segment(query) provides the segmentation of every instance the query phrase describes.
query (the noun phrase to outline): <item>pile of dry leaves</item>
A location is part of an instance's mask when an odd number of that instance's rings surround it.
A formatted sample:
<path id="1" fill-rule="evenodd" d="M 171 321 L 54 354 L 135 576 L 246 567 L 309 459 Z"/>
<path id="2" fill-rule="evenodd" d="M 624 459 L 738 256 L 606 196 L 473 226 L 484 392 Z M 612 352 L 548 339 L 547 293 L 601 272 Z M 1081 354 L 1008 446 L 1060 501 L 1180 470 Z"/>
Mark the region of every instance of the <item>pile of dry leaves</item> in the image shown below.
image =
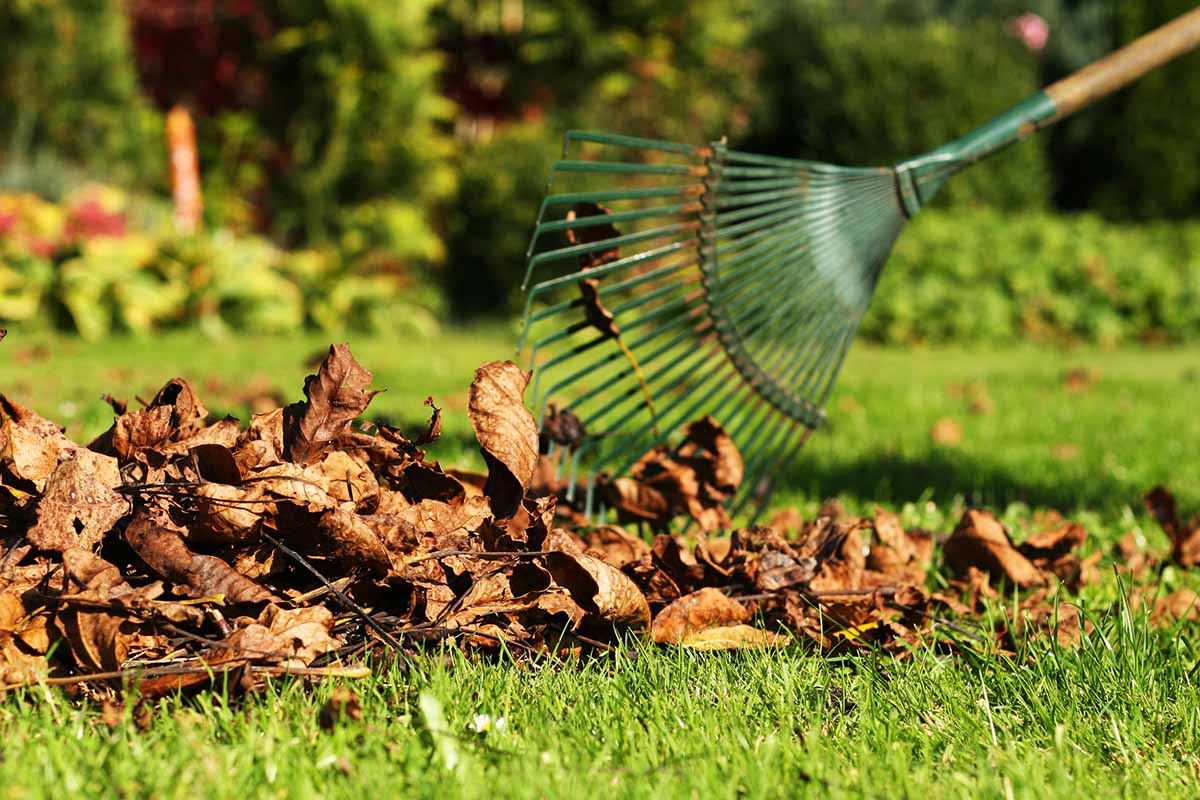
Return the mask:
<path id="1" fill-rule="evenodd" d="M 539 432 L 522 399 L 529 376 L 507 361 L 481 366 L 470 390 L 469 416 L 487 466 L 486 477 L 444 470 L 420 449 L 441 433 L 437 408 L 426 431 L 412 441 L 393 427 L 359 421 L 372 397 L 371 376 L 344 346 L 335 346 L 303 387 L 306 400 L 255 415 L 244 429 L 232 418 L 212 420 L 187 381 L 173 379 L 145 406 L 131 411 L 115 400 L 113 427 L 85 447 L 72 441 L 54 424 L 0 394 L 0 687 L 47 679 L 60 682 L 138 678 L 145 696 L 208 683 L 217 677 L 249 685 L 266 674 L 354 674 L 364 653 L 405 652 L 450 637 L 469 647 L 530 653 L 603 649 L 624 632 L 700 649 L 776 646 L 798 639 L 824 651 L 865 648 L 896 652 L 933 639 L 952 649 L 966 638 L 1009 646 L 1027 630 L 1054 630 L 1063 642 L 1079 637 L 1073 606 L 1053 604 L 1051 592 L 1084 584 L 1096 571 L 1096 558 L 1076 555 L 1086 531 L 1060 518 L 1047 518 L 1044 530 L 1016 547 L 993 515 L 972 509 L 940 547 L 931 532 L 904 529 L 895 515 L 882 511 L 865 520 L 828 506 L 812 521 L 785 512 L 769 525 L 709 536 L 727 525 L 722 505 L 742 480 L 742 461 L 726 432 L 711 418 L 692 423 L 681 446 L 647 453 L 632 474 L 606 486 L 622 517 L 663 529 L 677 514 L 690 517 L 700 531 L 689 539 L 661 533 L 650 543 L 615 526 L 556 525 L 556 499 L 539 446 Z M 1200 560 L 1200 526 L 1179 523 L 1168 494 L 1158 489 L 1147 500 L 1175 541 L 1174 559 L 1190 564 Z M 978 628 L 979 612 L 1003 582 L 1026 589 L 1020 618 L 1001 630 Z M 570 418 L 559 416 L 540 434 L 561 440 L 573 436 Z M 1154 566 L 1135 548 L 1121 557 L 1131 570 Z M 929 574 L 940 567 L 951 577 L 940 592 L 927 590 Z"/>

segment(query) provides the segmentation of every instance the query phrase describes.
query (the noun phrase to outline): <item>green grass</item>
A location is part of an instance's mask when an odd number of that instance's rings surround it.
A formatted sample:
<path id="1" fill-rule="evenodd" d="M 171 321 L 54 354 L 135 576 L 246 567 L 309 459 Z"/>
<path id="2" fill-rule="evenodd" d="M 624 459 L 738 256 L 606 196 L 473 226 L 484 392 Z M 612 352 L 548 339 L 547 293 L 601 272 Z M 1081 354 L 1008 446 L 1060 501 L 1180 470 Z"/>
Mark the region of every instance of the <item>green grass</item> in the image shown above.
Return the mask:
<path id="1" fill-rule="evenodd" d="M 1085 592 L 1081 600 L 1098 630 L 1072 652 L 1039 641 L 1014 659 L 988 655 L 946 660 L 924 651 L 909 661 L 863 657 L 828 660 L 800 652 L 704 655 L 628 645 L 619 655 L 584 662 L 526 665 L 430 656 L 412 678 L 381 667 L 377 678 L 352 684 L 363 700 L 364 720 L 325 732 L 316 725 L 318 710 L 334 684 L 273 683 L 261 697 L 226 704 L 219 694 L 165 701 L 146 734 L 127 724 L 110 731 L 93 707 L 38 690 L 10 695 L 0 706 L 0 797 L 123 796 L 190 797 L 431 796 L 550 797 L 591 795 L 692 797 L 1197 795 L 1200 791 L 1200 700 L 1194 671 L 1200 655 L 1196 629 L 1155 630 L 1139 614 L 1112 612 L 1119 587 L 1113 579 Z M 839 495 L 850 508 L 868 509 L 877 502 L 901 511 L 909 521 L 947 531 L 968 502 L 996 506 L 1021 537 L 1034 510 L 1057 507 L 1085 523 L 1094 535 L 1085 548 L 1104 547 L 1131 529 L 1161 551 L 1166 538 L 1140 509 L 1141 492 L 1161 481 L 1175 490 L 1184 511 L 1200 511 L 1200 415 L 1200 349 L 902 351 L 855 349 L 829 406 L 831 425 L 812 440 L 788 472 L 777 500 L 811 510 L 825 497 Z M 231 398 L 259 373 L 297 399 L 309 356 L 328 342 L 316 336 L 210 342 L 189 334 L 92 344 L 14 331 L 0 347 L 0 390 L 87 437 L 103 430 L 112 417 L 99 394 L 146 397 L 174 374 L 191 378 L 212 410 L 244 413 Z M 372 403 L 375 410 L 415 429 L 428 412 L 420 403 L 431 393 L 445 407 L 445 436 L 431 454 L 445 463 L 477 464 L 465 413 L 466 388 L 477 363 L 511 356 L 511 333 L 500 329 L 477 329 L 417 342 L 350 340 L 355 353 L 389 391 Z M 957 447 L 934 443 L 928 429 L 942 416 L 959 420 L 964 440 Z M 423 692 L 441 703 L 450 733 L 431 734 L 418 702 Z M 995 410 L 973 415 L 956 385 L 982 383 Z M 1075 367 L 1100 375 L 1084 393 L 1067 392 L 1061 376 Z M 480 737 L 467 726 L 480 713 L 506 717 L 507 727 Z M 1163 587 L 1196 586 L 1196 578 L 1168 568 Z M 446 753 L 456 753 L 460 767 L 448 769 Z"/>

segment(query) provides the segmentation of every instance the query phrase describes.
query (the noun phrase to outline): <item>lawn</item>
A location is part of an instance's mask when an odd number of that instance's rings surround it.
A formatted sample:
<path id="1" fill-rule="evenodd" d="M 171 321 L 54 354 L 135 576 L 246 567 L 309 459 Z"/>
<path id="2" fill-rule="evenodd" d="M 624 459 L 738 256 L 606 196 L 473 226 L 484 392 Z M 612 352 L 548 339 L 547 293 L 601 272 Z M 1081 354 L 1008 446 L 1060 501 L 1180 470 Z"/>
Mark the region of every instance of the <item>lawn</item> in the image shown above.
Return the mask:
<path id="1" fill-rule="evenodd" d="M 354 683 L 364 718 L 324 731 L 316 720 L 334 681 L 312 688 L 281 680 L 257 697 L 225 704 L 219 695 L 164 701 L 146 733 L 127 722 L 110 728 L 97 710 L 52 691 L 16 692 L 0 705 L 0 797 L 85 796 L 266 797 L 439 795 L 537 797 L 608 793 L 620 796 L 959 796 L 1194 795 L 1200 792 L 1200 696 L 1194 671 L 1200 657 L 1196 628 L 1154 629 L 1140 613 L 1120 609 L 1118 583 L 1112 577 L 1079 599 L 1098 629 L 1074 651 L 1035 641 L 1014 659 L 987 654 L 948 659 L 923 651 L 904 661 L 866 657 L 823 659 L 800 651 L 711 655 L 638 646 L 582 663 L 495 664 L 450 653 L 430 656 L 408 677 L 383 664 L 374 679 Z M 830 426 L 815 436 L 786 474 L 774 503 L 812 512 L 825 497 L 838 496 L 850 509 L 894 508 L 909 522 L 948 532 L 967 503 L 996 508 L 1020 539 L 1036 510 L 1053 507 L 1084 523 L 1093 535 L 1084 550 L 1106 547 L 1129 530 L 1162 552 L 1167 539 L 1141 509 L 1141 494 L 1159 482 L 1171 486 L 1184 512 L 1200 510 L 1200 416 L 1200 349 L 1050 350 L 914 350 L 857 348 L 829 405 Z M 145 398 L 172 375 L 191 378 L 211 410 L 245 416 L 254 395 L 278 387 L 287 401 L 298 398 L 309 360 L 328 343 L 315 336 L 209 341 L 187 333 L 95 344 L 13 330 L 0 347 L 0 389 L 85 438 L 104 430 L 112 416 L 101 394 Z M 387 390 L 371 407 L 401 425 L 418 426 L 429 394 L 445 409 L 445 435 L 430 454 L 448 464 L 478 464 L 465 415 L 466 389 L 479 362 L 512 356 L 512 331 L 486 327 L 415 342 L 351 338 L 355 355 Z M 930 428 L 947 417 L 958 423 L 960 442 L 935 442 Z M 480 713 L 506 720 L 484 735 L 468 729 Z M 1196 578 L 1168 567 L 1164 587 L 1197 586 Z"/>

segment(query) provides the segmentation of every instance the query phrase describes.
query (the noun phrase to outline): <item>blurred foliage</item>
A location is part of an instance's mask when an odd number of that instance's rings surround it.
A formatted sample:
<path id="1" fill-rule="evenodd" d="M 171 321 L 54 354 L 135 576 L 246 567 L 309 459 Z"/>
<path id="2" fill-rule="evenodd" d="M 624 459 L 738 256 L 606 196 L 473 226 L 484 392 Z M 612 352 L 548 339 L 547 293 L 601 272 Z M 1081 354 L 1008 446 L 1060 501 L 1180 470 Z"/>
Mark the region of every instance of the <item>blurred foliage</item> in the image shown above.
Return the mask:
<path id="1" fill-rule="evenodd" d="M 1200 127 L 1200 53 L 1194 52 L 1164 66 L 1056 128 L 1049 140 L 1058 175 L 1055 202 L 1063 208 L 1091 208 L 1109 217 L 1138 219 L 1195 218 L 1200 211 L 1200 148 L 1196 132 Z M 1071 59 L 1061 52 L 1048 79 L 1057 78 L 1095 57 L 1143 34 L 1196 7 L 1193 0 L 1153 0 L 1119 3 L 1085 0 L 1075 3 L 1071 19 L 1080 21 L 1080 28 L 1093 30 L 1091 49 L 1080 48 L 1080 58 Z"/>
<path id="2" fill-rule="evenodd" d="M 89 187 L 60 206 L 30 194 L 0 194 L 0 323 L 33 321 L 48 318 L 88 339 L 99 339 L 115 329 L 143 334 L 165 326 L 196 324 L 213 335 L 231 331 L 290 332 L 307 327 L 333 332 L 360 330 L 382 333 L 427 333 L 435 329 L 439 298 L 433 289 L 377 264 L 354 263 L 331 249 L 282 251 L 265 239 L 253 236 L 232 237 L 228 232 L 180 238 L 169 231 L 166 214 L 156 229 L 133 229 L 128 222 L 136 216 L 121 193 L 106 187 Z"/>
<path id="3" fill-rule="evenodd" d="M 1200 335 L 1200 222 L 1182 223 L 1161 222 L 1139 225 L 1106 222 L 1094 215 L 1067 216 L 1044 213 L 1004 213 L 989 210 L 924 211 L 901 236 L 885 268 L 872 305 L 860 329 L 866 339 L 887 343 L 957 342 L 1006 342 L 1024 338 L 1059 342 L 1082 341 L 1111 345 L 1126 342 L 1195 341 Z"/>
<path id="4" fill-rule="evenodd" d="M 524 271 L 524 253 L 529 244 L 541 199 L 546 191 L 546 177 L 559 143 L 549 138 L 541 126 L 526 124 L 507 127 L 487 142 L 468 149 L 459 164 L 459 191 L 445 210 L 445 225 L 450 262 L 441 274 L 448 301 L 454 310 L 499 315 L 510 315 L 521 308 L 521 278 Z"/>
<path id="5" fill-rule="evenodd" d="M 54 196 L 66 191 L 73 178 L 69 163 L 87 164 L 90 174 L 142 185 L 148 189 L 163 188 L 166 171 L 161 118 L 140 91 L 123 5 L 112 0 L 5 0 L 0 3 L 0 185 L 18 185 Z"/>
<path id="6" fill-rule="evenodd" d="M 212 223 L 263 227 L 288 244 L 340 244 L 340 237 L 351 235 L 351 247 L 362 248 L 373 236 L 398 259 L 429 263 L 442 258 L 441 243 L 432 227 L 427 209 L 453 190 L 452 141 L 444 132 L 454 108 L 438 91 L 439 56 L 432 48 L 427 15 L 435 0 L 381 3 L 370 0 L 266 0 L 254 3 L 207 0 L 184 2 L 172 0 L 138 4 L 133 16 L 143 83 L 163 108 L 181 102 L 198 109 L 200 153 Z M 256 198 L 254 209 L 239 209 L 239 198 Z M 239 219 L 238 211 L 259 216 Z"/>
<path id="7" fill-rule="evenodd" d="M 1044 85 L 1193 6 L 1188 0 L 729 0 L 723 3 L 661 0 L 0 0 L 0 185 L 60 201 L 89 180 L 100 179 L 165 203 L 167 163 L 161 112 L 184 103 L 196 117 L 208 234 L 190 242 L 166 233 L 170 210 L 139 202 L 125 210 L 128 232 L 63 233 L 74 200 L 29 214 L 66 215 L 44 235 L 23 210 L 21 241 L 0 232 L 0 317 L 19 318 L 31 308 L 54 312 L 62 322 L 96 336 L 113 325 L 137 330 L 198 318 L 211 328 L 337 326 L 343 313 L 368 326 L 387 325 L 378 297 L 419 296 L 413 307 L 430 308 L 435 284 L 457 312 L 511 314 L 518 308 L 525 249 L 562 132 L 579 127 L 699 143 L 725 135 L 739 148 L 852 164 L 892 163 L 944 144 Z M 948 183 L 937 204 L 960 207 L 1092 209 L 1111 218 L 1193 218 L 1200 207 L 1195 131 L 1200 120 L 1200 55 L 1192 55 Z M 1121 324 L 1053 321 L 1066 335 L 1124 339 L 1162 328 L 1175 337 L 1188 326 L 1117 310 Z M 1048 48 L 1032 53 L 1010 33 L 1007 21 L 1028 10 L 1044 16 L 1051 30 Z M 895 309 L 880 339 L 943 338 L 938 315 L 913 321 Z M 1033 302 L 996 286 L 997 336 L 1041 334 L 1012 317 L 1013 302 Z M 1092 218 L 1064 223 L 1022 214 L 1019 226 L 1091 230 Z M 1148 256 L 1187 265 L 1192 255 L 1145 241 Z M 1104 240 L 1120 250 L 1136 233 L 1104 226 Z M 897 258 L 917 258 L 913 243 L 923 223 L 902 238 Z M 975 321 L 942 326 L 971 336 Z M 967 241 L 988 224 L 971 221 Z M 229 231 L 246 245 L 237 255 Z M 254 278 L 234 287 L 240 270 Z"/>
<path id="8" fill-rule="evenodd" d="M 756 95 L 754 75 L 757 55 L 745 46 L 752 25 L 753 0 L 701 3 L 677 0 L 445 0 L 433 15 L 438 46 L 446 55 L 445 92 L 459 105 L 461 134 L 485 138 L 493 126 L 516 120 L 541 121 L 557 133 L 568 127 L 603 127 L 655 138 L 702 142 L 724 135 L 743 136 Z"/>
<path id="9" fill-rule="evenodd" d="M 766 98 L 757 109 L 747 149 L 849 165 L 887 165 L 935 149 L 1039 90 L 1039 61 L 993 19 L 955 24 L 943 20 L 915 23 L 891 22 L 891 15 L 865 22 L 843 23 L 844 13 L 823 4 L 770 3 L 753 41 L 763 56 L 760 77 Z M 962 174 L 947 184 L 938 203 L 968 202 L 1010 208 L 1041 206 L 1049 196 L 1051 180 L 1043 140 L 1034 138 Z"/>

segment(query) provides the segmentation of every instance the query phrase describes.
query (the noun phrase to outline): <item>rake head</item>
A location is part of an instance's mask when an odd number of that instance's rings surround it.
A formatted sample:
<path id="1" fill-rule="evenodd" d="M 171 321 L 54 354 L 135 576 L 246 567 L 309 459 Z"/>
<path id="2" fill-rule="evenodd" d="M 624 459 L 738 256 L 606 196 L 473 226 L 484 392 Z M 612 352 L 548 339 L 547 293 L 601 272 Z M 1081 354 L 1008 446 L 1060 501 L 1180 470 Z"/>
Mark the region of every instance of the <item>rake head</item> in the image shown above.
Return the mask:
<path id="1" fill-rule="evenodd" d="M 590 515 L 602 509 L 596 477 L 626 473 L 650 447 L 671 443 L 687 423 L 709 414 L 727 430 L 743 456 L 746 472 L 733 511 L 754 500 L 761 509 L 774 477 L 825 416 L 822 408 L 875 287 L 880 270 L 907 217 L 898 192 L 897 172 L 890 168 L 857 169 L 732 151 L 719 142 L 707 147 L 573 131 L 566 136 L 563 159 L 555 162 L 529 250 L 525 323 L 521 347 L 528 348 L 532 366 L 534 413 L 556 441 L 543 442 L 568 484 L 568 496 Z"/>

